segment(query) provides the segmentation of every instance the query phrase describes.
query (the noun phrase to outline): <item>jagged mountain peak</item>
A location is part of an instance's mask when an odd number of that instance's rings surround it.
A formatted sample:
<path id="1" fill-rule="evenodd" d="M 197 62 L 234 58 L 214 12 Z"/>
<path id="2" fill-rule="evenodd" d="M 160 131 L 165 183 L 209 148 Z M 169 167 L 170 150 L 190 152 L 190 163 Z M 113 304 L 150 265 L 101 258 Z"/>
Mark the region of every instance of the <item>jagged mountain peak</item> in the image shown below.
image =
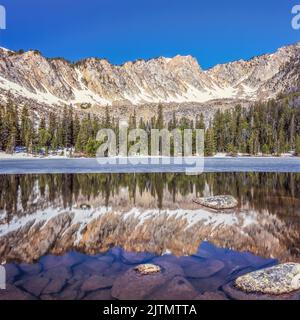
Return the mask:
<path id="1" fill-rule="evenodd" d="M 300 53 L 300 43 L 280 48 L 274 53 L 255 57 L 247 61 L 243 60 L 218 65 L 206 71 L 202 70 L 195 58 L 190 55 L 184 56 L 178 55 L 171 58 L 161 57 L 148 60 L 139 60 L 132 62 L 127 62 L 122 65 L 113 65 L 107 59 L 91 58 L 85 59 L 76 63 L 71 63 L 62 58 L 47 59 L 38 50 L 32 50 L 25 52 L 14 52 L 7 49 L 0 49 L 0 95 L 4 100 L 8 93 L 14 97 L 27 98 L 47 105 L 76 104 L 89 103 L 95 106 L 127 104 L 138 105 L 148 103 L 201 103 L 223 99 L 244 99 L 250 101 L 273 98 L 279 93 L 288 91 L 299 82 L 298 64 Z"/>

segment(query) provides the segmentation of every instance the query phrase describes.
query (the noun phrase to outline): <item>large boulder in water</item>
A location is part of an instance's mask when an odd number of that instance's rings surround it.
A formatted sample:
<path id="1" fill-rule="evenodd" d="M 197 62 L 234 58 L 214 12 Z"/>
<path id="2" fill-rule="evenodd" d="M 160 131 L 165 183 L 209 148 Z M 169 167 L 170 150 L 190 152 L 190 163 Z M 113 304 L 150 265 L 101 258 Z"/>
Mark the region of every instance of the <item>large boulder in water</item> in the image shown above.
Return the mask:
<path id="1" fill-rule="evenodd" d="M 194 202 L 203 206 L 210 208 L 219 210 L 226 209 L 231 209 L 237 207 L 238 203 L 238 202 L 233 196 L 227 195 L 220 195 L 222 196 L 217 196 L 205 197 L 194 199 Z"/>
<path id="2" fill-rule="evenodd" d="M 238 300 L 300 300 L 300 264 L 292 263 L 285 263 L 287 264 L 282 264 L 272 267 L 249 273 L 236 279 L 234 282 L 223 286 L 223 290 L 230 298 Z"/>
<path id="3" fill-rule="evenodd" d="M 272 294 L 277 295 L 290 293 L 296 291 L 300 289 L 300 264 L 294 263 L 285 263 L 272 267 L 253 272 L 240 277 L 235 280 L 235 286 L 239 289 L 245 292 L 251 293 Z"/>

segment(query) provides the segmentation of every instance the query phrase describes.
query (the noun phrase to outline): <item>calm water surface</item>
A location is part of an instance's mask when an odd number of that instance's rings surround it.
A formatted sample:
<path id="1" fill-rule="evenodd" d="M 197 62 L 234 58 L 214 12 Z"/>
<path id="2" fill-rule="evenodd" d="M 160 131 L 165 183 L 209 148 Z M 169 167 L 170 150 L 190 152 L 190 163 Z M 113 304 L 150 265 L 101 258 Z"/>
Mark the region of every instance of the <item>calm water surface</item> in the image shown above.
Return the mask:
<path id="1" fill-rule="evenodd" d="M 300 261 L 300 173 L 206 173 L 199 176 L 189 176 L 181 173 L 115 174 L 60 174 L 0 175 L 0 260 L 5 266 L 7 273 L 7 290 L 0 292 L 0 299 L 184 299 L 234 298 L 226 292 L 226 285 L 242 274 L 281 262 L 290 261 Z M 221 194 L 231 194 L 239 200 L 238 208 L 224 212 L 217 212 L 203 208 L 193 202 L 196 197 Z M 138 281 L 130 281 L 131 285 L 124 285 L 130 279 L 130 270 L 139 264 L 147 262 L 162 264 L 164 270 L 159 283 Z"/>

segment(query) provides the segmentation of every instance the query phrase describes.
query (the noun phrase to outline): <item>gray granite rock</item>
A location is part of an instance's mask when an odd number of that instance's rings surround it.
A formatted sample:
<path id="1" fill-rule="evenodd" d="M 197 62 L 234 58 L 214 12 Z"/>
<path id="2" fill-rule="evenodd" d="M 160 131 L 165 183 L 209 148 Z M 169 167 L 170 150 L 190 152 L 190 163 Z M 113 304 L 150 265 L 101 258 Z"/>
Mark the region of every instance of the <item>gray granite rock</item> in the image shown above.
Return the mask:
<path id="1" fill-rule="evenodd" d="M 234 282 L 230 282 L 222 287 L 223 292 L 231 299 L 236 300 L 289 300 L 300 300 L 300 293 L 296 292 L 288 294 L 274 295 L 266 294 L 252 293 L 248 293 L 243 291 L 239 289 L 235 286 Z"/>
<path id="2" fill-rule="evenodd" d="M 249 273 L 240 277 L 235 280 L 235 286 L 239 289 L 245 292 L 250 293 L 256 293 L 276 295 L 290 293 L 296 291 L 300 289 L 300 264 L 292 263 L 285 263 L 272 267 Z"/>

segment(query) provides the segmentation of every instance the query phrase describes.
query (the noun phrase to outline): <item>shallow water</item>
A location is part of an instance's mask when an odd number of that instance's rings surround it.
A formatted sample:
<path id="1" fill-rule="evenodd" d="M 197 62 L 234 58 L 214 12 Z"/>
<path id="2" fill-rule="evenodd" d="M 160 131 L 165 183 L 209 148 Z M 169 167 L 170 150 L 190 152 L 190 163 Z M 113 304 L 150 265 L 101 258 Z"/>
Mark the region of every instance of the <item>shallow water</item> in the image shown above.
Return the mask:
<path id="1" fill-rule="evenodd" d="M 149 253 L 130 253 L 116 247 L 104 254 L 88 255 L 76 252 L 69 252 L 61 256 L 46 255 L 33 264 L 13 263 L 6 265 L 8 280 L 8 290 L 6 297 L 18 297 L 24 299 L 85 299 L 100 300 L 127 299 L 175 299 L 202 299 L 209 298 L 226 299 L 230 298 L 222 288 L 224 286 L 238 276 L 254 270 L 276 264 L 276 260 L 259 258 L 249 253 L 241 253 L 226 249 L 220 249 L 204 241 L 194 255 L 179 257 L 169 254 L 161 256 Z M 141 289 L 141 280 L 137 279 L 136 283 L 129 280 L 128 271 L 141 263 L 149 263 L 160 264 L 166 268 L 166 272 L 157 286 L 146 285 Z M 168 272 L 172 273 L 175 268 L 176 272 L 173 279 L 168 279 Z"/>
<path id="2" fill-rule="evenodd" d="M 62 174 L 0 175 L 0 258 L 7 268 L 7 291 L 0 291 L 0 298 L 39 299 L 165 299 L 188 299 L 231 298 L 223 287 L 240 275 L 282 261 L 300 261 L 300 173 L 206 173 L 199 176 L 190 176 L 180 173 L 138 174 Z M 147 282 L 142 291 L 137 290 L 138 282 L 119 291 L 120 284 L 127 280 L 129 269 L 143 262 L 167 264 L 165 273 L 158 286 Z M 239 200 L 238 208 L 220 213 L 200 207 L 192 201 L 196 197 L 229 193 Z M 174 274 L 170 280 L 166 274 Z"/>

